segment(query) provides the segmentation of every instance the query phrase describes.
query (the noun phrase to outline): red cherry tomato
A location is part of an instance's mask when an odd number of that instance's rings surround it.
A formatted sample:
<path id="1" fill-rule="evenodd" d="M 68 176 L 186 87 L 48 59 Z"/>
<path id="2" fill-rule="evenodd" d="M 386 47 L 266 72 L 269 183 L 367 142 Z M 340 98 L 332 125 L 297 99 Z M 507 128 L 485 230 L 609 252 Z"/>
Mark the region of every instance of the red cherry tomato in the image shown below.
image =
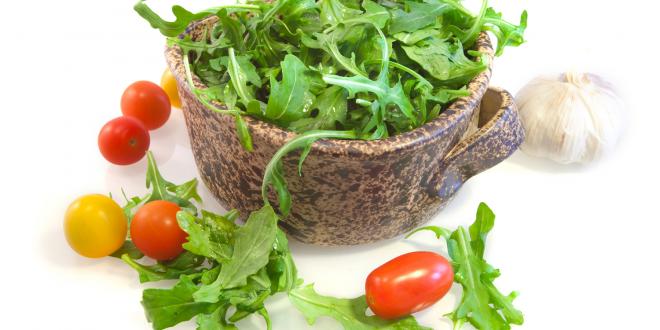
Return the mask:
<path id="1" fill-rule="evenodd" d="M 106 160 L 114 164 L 121 165 L 127 165 L 135 163 L 144 157 L 150 145 L 150 137 L 148 131 L 141 122 L 131 117 L 119 117 L 110 121 L 103 126 L 98 137 L 98 144 L 100 151 Z"/>
<path id="2" fill-rule="evenodd" d="M 393 319 L 402 317 L 424 309 L 432 305 L 443 297 L 451 288 L 454 276 L 453 270 L 449 262 L 443 257 L 432 252 L 412 252 L 395 258 L 377 268 L 368 275 L 366 282 L 366 298 L 369 306 L 376 315 L 384 319 Z"/>
<path id="3" fill-rule="evenodd" d="M 187 233 L 182 230 L 179 226 L 176 217 L 176 213 L 181 209 L 178 205 L 172 202 L 159 200 L 150 202 L 141 207 L 134 216 L 130 226 L 130 230 L 131 238 L 136 247 L 145 255 L 157 260 L 170 260 L 176 257 L 183 252 L 182 244 L 187 241 Z"/>
<path id="4" fill-rule="evenodd" d="M 169 118 L 171 111 L 171 106 L 169 98 L 165 91 L 158 85 L 148 81 L 138 81 L 129 86 L 122 95 L 121 104 L 122 113 L 126 116 L 134 117 L 141 121 L 147 129 L 154 130 L 164 125 Z"/>

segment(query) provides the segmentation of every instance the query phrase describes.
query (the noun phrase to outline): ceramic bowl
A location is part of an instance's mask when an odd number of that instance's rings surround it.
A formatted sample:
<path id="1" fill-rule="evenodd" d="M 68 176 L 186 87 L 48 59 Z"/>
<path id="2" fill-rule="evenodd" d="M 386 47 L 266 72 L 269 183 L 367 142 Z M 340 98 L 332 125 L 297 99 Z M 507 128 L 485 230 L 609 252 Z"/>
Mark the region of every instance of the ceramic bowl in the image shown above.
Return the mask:
<path id="1" fill-rule="evenodd" d="M 285 178 L 292 196 L 292 207 L 290 215 L 281 221 L 281 227 L 292 237 L 305 243 L 324 245 L 356 245 L 390 238 L 406 233 L 428 221 L 449 202 L 466 180 L 502 161 L 514 152 L 522 142 L 524 133 L 511 95 L 504 90 L 488 87 L 491 74 L 490 67 L 467 84 L 471 95 L 456 100 L 436 119 L 415 130 L 382 140 L 370 141 L 321 140 L 315 143 L 303 166 L 302 177 L 297 174 L 298 151 L 283 159 Z M 243 150 L 237 136 L 233 117 L 216 114 L 204 107 L 192 93 L 185 78 L 181 49 L 175 46 L 166 49 L 166 59 L 177 80 L 184 114 L 194 156 L 201 179 L 215 196 L 220 204 L 227 209 L 238 209 L 244 217 L 263 206 L 260 187 L 265 166 L 278 149 L 296 135 L 271 124 L 249 117 L 245 118 L 253 139 L 254 152 Z M 474 49 L 486 54 L 490 64 L 493 58 L 493 51 L 488 35 L 482 34 L 477 41 Z M 192 77 L 196 88 L 207 88 L 197 77 Z M 468 132 L 472 120 L 479 123 L 473 131 Z"/>

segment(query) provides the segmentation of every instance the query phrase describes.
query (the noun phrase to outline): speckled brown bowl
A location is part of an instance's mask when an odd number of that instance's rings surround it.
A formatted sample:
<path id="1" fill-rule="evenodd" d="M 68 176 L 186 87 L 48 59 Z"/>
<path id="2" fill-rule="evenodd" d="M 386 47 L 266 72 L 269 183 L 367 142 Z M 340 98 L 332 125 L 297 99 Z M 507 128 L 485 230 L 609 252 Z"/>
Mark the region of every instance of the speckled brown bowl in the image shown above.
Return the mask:
<path id="1" fill-rule="evenodd" d="M 378 241 L 406 233 L 429 220 L 448 202 L 467 179 L 495 165 L 513 153 L 521 143 L 524 135 L 511 95 L 505 91 L 488 87 L 491 73 L 490 68 L 470 81 L 468 87 L 472 94 L 456 101 L 435 120 L 413 131 L 383 140 L 373 141 L 355 141 L 325 140 L 316 142 L 304 164 L 302 176 L 298 176 L 296 169 L 299 153 L 292 153 L 284 159 L 285 177 L 292 196 L 292 212 L 280 225 L 291 237 L 306 243 L 325 245 L 352 245 Z M 247 116 L 246 121 L 253 138 L 254 152 L 247 152 L 242 148 L 237 137 L 233 118 L 216 114 L 204 107 L 192 94 L 186 82 L 181 50 L 177 47 L 166 49 L 166 57 L 170 68 L 176 77 L 195 160 L 202 180 L 226 209 L 239 209 L 243 216 L 263 206 L 260 190 L 264 168 L 276 151 L 287 141 L 293 138 L 294 134 L 268 123 Z M 491 64 L 493 51 L 488 36 L 482 33 L 476 44 L 476 50 L 489 55 Z M 474 133 L 466 134 L 473 118 L 480 123 Z M 206 88 L 196 76 L 193 81 L 197 88 Z"/>

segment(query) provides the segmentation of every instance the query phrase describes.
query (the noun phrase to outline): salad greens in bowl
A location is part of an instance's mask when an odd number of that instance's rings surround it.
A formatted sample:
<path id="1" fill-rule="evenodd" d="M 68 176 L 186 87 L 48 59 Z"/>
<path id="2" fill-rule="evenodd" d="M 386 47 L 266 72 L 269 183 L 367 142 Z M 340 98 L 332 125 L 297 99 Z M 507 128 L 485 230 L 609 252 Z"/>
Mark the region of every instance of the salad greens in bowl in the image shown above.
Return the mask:
<path id="1" fill-rule="evenodd" d="M 168 48 L 166 54 L 170 68 L 176 76 L 194 154 L 202 179 L 225 207 L 246 213 L 272 203 L 285 219 L 281 225 L 289 234 L 305 243 L 343 245 L 370 242 L 400 235 L 431 218 L 448 201 L 467 178 L 498 163 L 517 148 L 523 135 L 507 92 L 489 101 L 493 122 L 470 141 L 492 146 L 478 155 L 465 154 L 471 149 L 485 149 L 472 146 L 456 150 L 481 102 L 488 85 L 492 57 L 501 54 L 506 47 L 522 44 L 527 17 L 524 11 L 518 25 L 506 21 L 484 1 L 478 13 L 472 13 L 456 0 L 395 1 L 309 0 L 256 1 L 218 6 L 194 13 L 180 6 L 173 7 L 175 21 L 165 21 L 142 1 L 135 6 L 136 11 L 167 38 Z M 485 32 L 491 32 L 498 40 L 494 51 Z M 302 150 L 298 158 L 286 155 L 297 149 Z M 450 164 L 450 155 L 462 162 Z"/>

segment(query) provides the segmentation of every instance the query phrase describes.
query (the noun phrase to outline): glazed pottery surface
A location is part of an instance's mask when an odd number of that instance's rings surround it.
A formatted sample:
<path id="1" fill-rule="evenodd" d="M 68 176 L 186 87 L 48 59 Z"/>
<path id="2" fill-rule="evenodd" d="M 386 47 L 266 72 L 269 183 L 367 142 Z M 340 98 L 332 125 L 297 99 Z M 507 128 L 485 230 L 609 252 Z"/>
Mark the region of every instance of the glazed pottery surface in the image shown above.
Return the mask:
<path id="1" fill-rule="evenodd" d="M 499 163 L 515 151 L 522 141 L 524 134 L 511 95 L 505 91 L 488 87 L 491 71 L 490 67 L 467 84 L 471 95 L 457 100 L 433 121 L 411 132 L 376 141 L 321 140 L 315 143 L 303 166 L 302 176 L 298 175 L 297 166 L 300 152 L 291 153 L 283 160 L 285 177 L 292 197 L 291 214 L 280 222 L 281 226 L 291 237 L 306 243 L 325 245 L 352 245 L 378 241 L 406 233 L 428 221 L 448 202 L 467 179 Z M 201 178 L 224 208 L 240 210 L 243 217 L 262 207 L 261 186 L 264 168 L 278 149 L 296 134 L 246 115 L 246 121 L 253 139 L 254 151 L 249 153 L 239 143 L 233 117 L 214 113 L 199 102 L 190 89 L 186 79 L 181 50 L 177 46 L 166 49 L 167 61 L 177 80 L 185 118 L 195 159 Z M 475 49 L 487 55 L 488 62 L 492 64 L 493 52 L 488 35 L 482 34 L 477 41 Z M 206 88 L 197 77 L 192 77 L 196 88 Z M 473 120 L 478 122 L 478 127 L 468 134 L 468 128 Z M 274 195 L 271 200 L 276 205 Z"/>

